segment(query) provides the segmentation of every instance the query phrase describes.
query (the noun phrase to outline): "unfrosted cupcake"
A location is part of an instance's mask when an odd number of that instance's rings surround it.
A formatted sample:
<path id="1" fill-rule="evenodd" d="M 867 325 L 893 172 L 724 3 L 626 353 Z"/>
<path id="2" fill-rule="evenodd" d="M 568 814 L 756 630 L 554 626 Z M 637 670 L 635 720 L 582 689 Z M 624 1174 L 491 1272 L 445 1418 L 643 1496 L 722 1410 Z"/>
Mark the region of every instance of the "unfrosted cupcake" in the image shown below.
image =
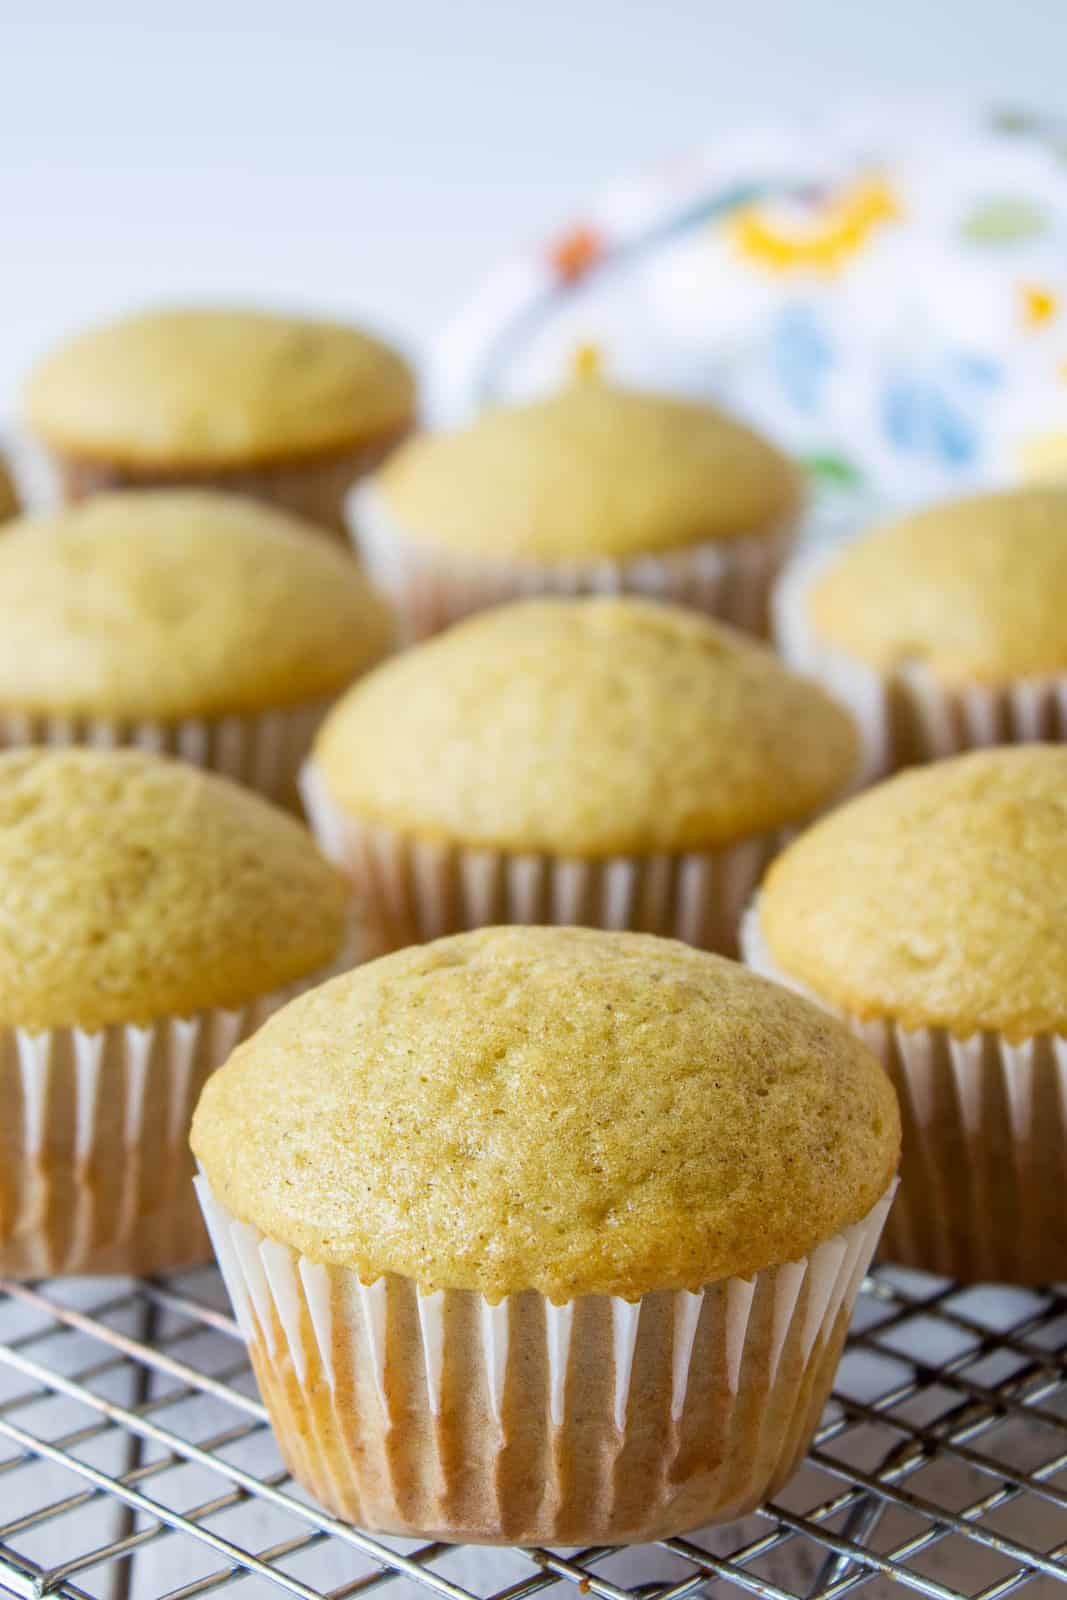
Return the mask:
<path id="1" fill-rule="evenodd" d="M 746 956 L 760 971 L 794 985 L 840 1014 L 881 1055 L 900 1093 L 905 1126 L 901 1189 L 886 1230 L 885 1252 L 888 1258 L 959 1279 L 1038 1283 L 1067 1277 L 1067 749 L 1044 745 L 973 753 L 897 777 L 841 808 L 791 845 L 772 867 L 745 932 Z"/>
<path id="2" fill-rule="evenodd" d="M 463 431 L 413 437 L 352 499 L 353 530 L 364 559 L 377 580 L 395 597 L 410 636 L 423 637 L 472 612 L 507 599 L 539 593 L 634 592 L 682 602 L 751 630 L 765 631 L 768 589 L 792 542 L 802 500 L 800 472 L 772 444 L 743 423 L 708 405 L 586 380 L 534 404 L 488 412 Z"/>
<path id="3" fill-rule="evenodd" d="M 670 941 L 587 930 L 494 928 L 403 951 L 362 967 L 294 1002 L 235 1053 L 203 1091 L 192 1133 L 211 1234 L 283 1454 L 293 1474 L 333 1512 L 371 1530 L 449 1540 L 576 1545 L 641 1541 L 744 1515 L 782 1485 L 807 1447 L 831 1383 L 855 1296 L 888 1205 L 899 1148 L 899 1117 L 888 1079 L 870 1053 L 823 1011 L 731 963 Z"/>
<path id="4" fill-rule="evenodd" d="M 5 522 L 17 515 L 19 510 L 19 500 L 13 475 L 2 455 L 0 455 L 0 523 Z"/>
<path id="5" fill-rule="evenodd" d="M 882 527 L 829 558 L 808 558 L 783 580 L 776 609 L 779 645 L 795 665 L 818 676 L 853 707 L 865 735 L 868 769 L 873 775 L 984 745 L 1067 739 L 1067 487 L 1045 486 L 1004 491 L 936 505 Z"/>
<path id="6" fill-rule="evenodd" d="M 205 1259 L 209 1249 L 193 1196 L 187 1140 L 191 1112 L 207 1075 L 281 1002 L 324 973 L 342 952 L 346 889 L 297 822 L 227 781 L 139 752 L 23 751 L 0 755 L 0 1268 L 0 1276 L 33 1277 L 56 1273 L 140 1273 L 167 1270 Z"/>
<path id="7" fill-rule="evenodd" d="M 295 512 L 342 536 L 345 492 L 410 428 L 414 411 L 414 381 L 409 367 L 393 349 L 355 327 L 246 309 L 172 308 L 145 312 L 84 332 L 56 348 L 32 373 L 25 394 L 25 418 L 32 433 L 47 446 L 57 468 L 65 498 L 76 500 L 102 489 L 160 485 L 207 486 L 251 495 Z"/>
<path id="8" fill-rule="evenodd" d="M 494 922 L 577 923 L 666 934 L 730 953 L 740 913 L 787 828 L 809 818 L 846 788 L 858 748 L 851 718 L 816 686 L 789 673 L 768 650 L 743 635 L 684 609 L 631 598 L 525 601 L 487 612 L 390 661 L 356 685 L 324 722 L 301 786 L 313 826 L 326 852 L 352 875 L 380 940 L 390 947 Z"/>
<path id="9" fill-rule="evenodd" d="M 329 702 L 388 648 L 391 626 L 388 610 L 350 559 L 312 535 L 304 521 L 237 497 L 197 491 L 141 491 L 103 496 L 54 516 L 13 522 L 0 540 L 0 745 L 47 744 L 138 745 L 171 753 L 238 779 L 278 800 L 295 801 L 295 776 Z"/>

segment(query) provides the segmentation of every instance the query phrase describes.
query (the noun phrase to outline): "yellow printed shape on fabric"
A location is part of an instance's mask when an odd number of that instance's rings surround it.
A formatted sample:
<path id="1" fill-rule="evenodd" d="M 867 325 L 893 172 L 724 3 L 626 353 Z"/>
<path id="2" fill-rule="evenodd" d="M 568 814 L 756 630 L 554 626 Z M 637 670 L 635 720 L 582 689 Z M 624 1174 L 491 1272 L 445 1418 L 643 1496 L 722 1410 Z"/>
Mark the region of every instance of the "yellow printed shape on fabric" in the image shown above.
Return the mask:
<path id="1" fill-rule="evenodd" d="M 776 273 L 797 270 L 831 274 L 862 249 L 879 226 L 902 219 L 902 203 L 890 183 L 880 175 L 864 176 L 810 207 L 786 208 L 779 201 L 741 208 L 728 219 L 726 226 L 731 241 L 744 258 Z"/>

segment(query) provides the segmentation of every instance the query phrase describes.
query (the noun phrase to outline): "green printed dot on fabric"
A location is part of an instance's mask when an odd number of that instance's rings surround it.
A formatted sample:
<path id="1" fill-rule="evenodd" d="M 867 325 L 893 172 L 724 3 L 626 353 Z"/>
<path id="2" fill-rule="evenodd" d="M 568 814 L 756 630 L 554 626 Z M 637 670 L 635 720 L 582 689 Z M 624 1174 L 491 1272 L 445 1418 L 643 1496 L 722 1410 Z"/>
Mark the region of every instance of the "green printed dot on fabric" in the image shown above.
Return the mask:
<path id="1" fill-rule="evenodd" d="M 961 223 L 961 233 L 966 240 L 983 245 L 1007 245 L 1041 236 L 1048 231 L 1048 219 L 1042 211 L 1028 200 L 1011 196 L 994 196 L 980 202 Z"/>

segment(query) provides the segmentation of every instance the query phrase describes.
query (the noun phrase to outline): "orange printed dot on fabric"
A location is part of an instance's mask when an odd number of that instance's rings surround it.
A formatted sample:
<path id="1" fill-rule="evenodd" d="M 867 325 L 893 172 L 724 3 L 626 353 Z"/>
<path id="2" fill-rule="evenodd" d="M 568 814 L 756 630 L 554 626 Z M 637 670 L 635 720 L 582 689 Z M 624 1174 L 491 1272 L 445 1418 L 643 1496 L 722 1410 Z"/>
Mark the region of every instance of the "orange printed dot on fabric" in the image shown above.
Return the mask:
<path id="1" fill-rule="evenodd" d="M 581 224 L 574 227 L 557 240 L 550 249 L 549 256 L 552 267 L 563 282 L 569 284 L 577 282 L 602 261 L 606 254 L 606 244 L 599 232 L 588 225 Z"/>
<path id="2" fill-rule="evenodd" d="M 1039 284 L 1023 284 L 1020 290 L 1023 322 L 1029 328 L 1041 327 L 1055 320 L 1059 313 L 1060 307 L 1059 297 L 1051 289 Z"/>

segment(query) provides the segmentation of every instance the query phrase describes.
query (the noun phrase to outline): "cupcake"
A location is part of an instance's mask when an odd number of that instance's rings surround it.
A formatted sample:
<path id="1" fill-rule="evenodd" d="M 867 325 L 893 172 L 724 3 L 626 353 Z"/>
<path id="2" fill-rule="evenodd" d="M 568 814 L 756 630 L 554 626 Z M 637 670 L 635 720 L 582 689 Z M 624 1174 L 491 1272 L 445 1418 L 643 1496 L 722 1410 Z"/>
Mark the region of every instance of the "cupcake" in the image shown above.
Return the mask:
<path id="1" fill-rule="evenodd" d="M 586 380 L 531 405 L 488 412 L 463 432 L 417 435 L 352 498 L 353 531 L 369 569 L 397 602 L 410 637 L 423 637 L 474 611 L 522 595 L 635 592 L 685 603 L 753 631 L 765 631 L 768 589 L 792 542 L 802 500 L 800 473 L 761 435 L 711 406 Z"/>
<path id="2" fill-rule="evenodd" d="M 730 954 L 743 907 L 788 828 L 808 819 L 843 790 L 856 763 L 857 741 L 850 717 L 816 686 L 790 674 L 767 649 L 739 633 L 681 608 L 627 597 L 524 601 L 482 614 L 388 662 L 363 680 L 328 714 L 301 783 L 306 807 L 323 848 L 355 881 L 380 944 L 387 949 L 488 923 L 577 923 L 671 935 Z"/>
<path id="3" fill-rule="evenodd" d="M 1034 745 L 973 753 L 896 777 L 843 807 L 792 844 L 772 867 L 744 934 L 746 957 L 758 970 L 800 989 L 844 1018 L 884 1061 L 900 1094 L 905 1134 L 901 1187 L 884 1236 L 887 1258 L 964 1281 L 993 1280 L 1032 1284 L 1067 1278 L 1067 748 Z"/>
<path id="4" fill-rule="evenodd" d="M 102 489 L 170 485 L 219 488 L 265 500 L 344 536 L 343 498 L 355 479 L 372 468 L 412 424 L 415 382 L 406 363 L 391 348 L 354 327 L 250 310 L 187 308 L 150 311 L 84 332 L 51 352 L 29 377 L 24 407 L 27 426 L 53 457 L 64 499 L 77 500 Z"/>
<path id="5" fill-rule="evenodd" d="M 898 1112 L 887 1077 L 867 1050 L 821 1010 L 725 960 L 658 938 L 574 929 L 491 928 L 394 953 L 322 986 L 277 1014 L 205 1087 L 192 1124 L 205 1215 L 287 1466 L 332 1513 L 375 1531 L 444 1540 L 575 1545 L 644 1541 L 745 1514 L 783 1485 L 807 1447 L 832 1381 L 853 1301 L 889 1203 L 899 1144 Z"/>
<path id="6" fill-rule="evenodd" d="M 0 454 L 0 524 L 19 514 L 19 500 L 13 474 L 4 457 Z"/>
<path id="7" fill-rule="evenodd" d="M 195 1202 L 187 1140 L 192 1108 L 208 1076 L 272 1010 L 335 963 L 345 934 L 345 888 L 295 820 L 224 780 L 142 752 L 24 751 L 0 754 L 0 1233 L 0 1276 L 33 1278 L 59 1273 L 151 1273 L 205 1260 L 210 1251 Z"/>
<path id="8" fill-rule="evenodd" d="M 349 557 L 309 534 L 309 524 L 281 512 L 216 492 L 156 490 L 104 495 L 53 516 L 15 521 L 0 539 L 0 745 L 50 744 L 137 745 L 170 753 L 234 777 L 274 798 L 295 802 L 295 776 L 328 703 L 387 648 L 391 625 L 386 608 Z"/>
<path id="9" fill-rule="evenodd" d="M 783 580 L 776 607 L 778 641 L 788 660 L 821 679 L 851 704 L 864 731 L 868 773 L 876 775 L 971 748 L 994 744 L 1067 739 L 1067 486 L 1045 486 L 990 493 L 931 507 L 886 525 L 832 556 L 804 560 Z"/>

